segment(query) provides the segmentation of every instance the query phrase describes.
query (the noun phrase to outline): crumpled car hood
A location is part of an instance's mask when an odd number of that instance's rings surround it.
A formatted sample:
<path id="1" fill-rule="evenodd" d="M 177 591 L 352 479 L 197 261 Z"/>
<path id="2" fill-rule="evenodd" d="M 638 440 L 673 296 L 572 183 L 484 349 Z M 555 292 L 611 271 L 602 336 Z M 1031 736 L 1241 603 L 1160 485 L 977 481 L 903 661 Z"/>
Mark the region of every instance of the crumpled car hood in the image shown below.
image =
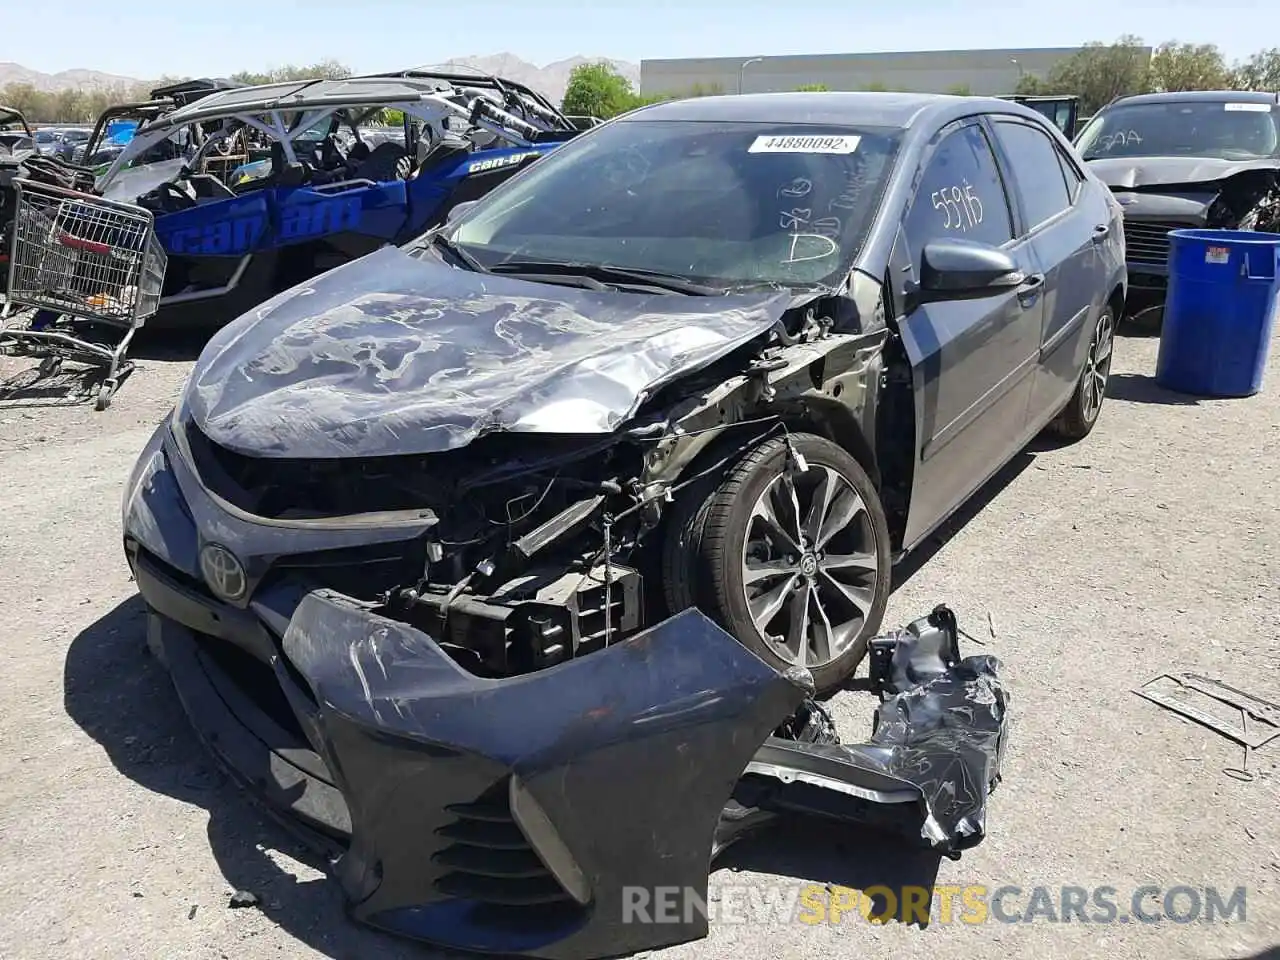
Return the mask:
<path id="1" fill-rule="evenodd" d="M 590 291 L 456 269 L 429 258 L 417 259 L 389 246 L 278 295 L 221 330 L 206 346 L 187 384 L 184 401 L 197 426 L 216 444 L 246 455 L 287 458 L 325 458 L 433 453 L 463 447 L 483 433 L 496 432 L 605 434 L 623 425 L 654 390 L 711 363 L 771 329 L 791 302 L 788 292 L 706 297 Z"/>
<path id="2" fill-rule="evenodd" d="M 1126 157 L 1094 159 L 1087 161 L 1089 169 L 1112 189 L 1139 190 L 1145 188 L 1164 186 L 1181 186 L 1213 182 L 1245 171 L 1257 169 L 1280 169 L 1280 160 L 1241 161 L 1191 157 Z"/>

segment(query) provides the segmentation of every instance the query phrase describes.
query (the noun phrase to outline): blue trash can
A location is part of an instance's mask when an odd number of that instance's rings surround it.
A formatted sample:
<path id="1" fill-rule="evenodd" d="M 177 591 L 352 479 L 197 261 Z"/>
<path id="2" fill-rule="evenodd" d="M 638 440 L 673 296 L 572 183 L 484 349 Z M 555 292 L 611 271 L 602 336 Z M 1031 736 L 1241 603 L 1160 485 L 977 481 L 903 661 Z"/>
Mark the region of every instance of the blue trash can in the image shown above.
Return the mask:
<path id="1" fill-rule="evenodd" d="M 1216 397 L 1248 397 L 1260 391 L 1280 292 L 1280 234 L 1246 231 L 1187 229 L 1170 232 L 1169 281 L 1157 362 L 1156 381 L 1165 388 L 1187 394 Z"/>

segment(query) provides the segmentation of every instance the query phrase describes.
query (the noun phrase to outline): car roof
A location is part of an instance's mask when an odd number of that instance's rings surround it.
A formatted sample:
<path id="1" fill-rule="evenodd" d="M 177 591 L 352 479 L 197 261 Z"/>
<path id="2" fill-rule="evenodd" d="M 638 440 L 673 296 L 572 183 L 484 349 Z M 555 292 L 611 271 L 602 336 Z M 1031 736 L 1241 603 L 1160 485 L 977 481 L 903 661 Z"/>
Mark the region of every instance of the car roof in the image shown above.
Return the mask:
<path id="1" fill-rule="evenodd" d="M 732 121 L 777 124 L 808 124 L 821 123 L 878 126 L 906 129 L 926 120 L 943 123 L 962 116 L 990 112 L 1008 113 L 1043 120 L 1040 114 L 1013 101 L 989 97 L 969 97 L 929 93 L 832 91 L 768 93 L 702 97 L 657 103 L 626 114 L 619 120 L 692 121 Z"/>
<path id="2" fill-rule="evenodd" d="M 1183 91 L 1143 94 L 1119 98 L 1108 106 L 1172 102 L 1228 102 L 1251 103 L 1280 103 L 1280 93 L 1259 91 L 1223 90 L 1211 91 Z"/>

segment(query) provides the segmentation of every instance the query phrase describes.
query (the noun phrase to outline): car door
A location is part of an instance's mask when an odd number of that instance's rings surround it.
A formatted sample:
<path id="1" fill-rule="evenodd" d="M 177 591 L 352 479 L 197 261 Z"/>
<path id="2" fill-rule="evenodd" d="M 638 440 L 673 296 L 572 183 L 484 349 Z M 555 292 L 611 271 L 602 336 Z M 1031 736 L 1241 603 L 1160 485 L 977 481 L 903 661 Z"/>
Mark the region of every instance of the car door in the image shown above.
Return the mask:
<path id="1" fill-rule="evenodd" d="M 912 367 L 917 410 L 918 448 L 905 546 L 913 545 L 997 470 L 1025 442 L 1026 412 L 1040 347 L 1043 281 L 1029 244 L 1017 237 L 1012 208 L 990 140 L 979 118 L 971 118 L 942 129 L 922 162 L 903 225 L 908 269 L 918 287 L 924 245 L 936 238 L 961 238 L 985 243 L 1007 252 L 1027 277 L 1020 287 L 984 297 L 937 301 L 915 307 L 897 323 Z"/>
<path id="2" fill-rule="evenodd" d="M 1107 240 L 1109 216 L 1105 204 L 1083 189 L 1084 177 L 1049 132 L 1033 121 L 999 114 L 991 118 L 997 146 L 1021 215 L 1018 233 L 1031 244 L 1045 279 L 1044 308 L 1039 360 L 1028 411 L 1028 421 L 1038 428 L 1052 419 L 1069 399 L 1080 373 L 1095 320 L 1107 297 L 1108 266 L 1100 244 Z"/>

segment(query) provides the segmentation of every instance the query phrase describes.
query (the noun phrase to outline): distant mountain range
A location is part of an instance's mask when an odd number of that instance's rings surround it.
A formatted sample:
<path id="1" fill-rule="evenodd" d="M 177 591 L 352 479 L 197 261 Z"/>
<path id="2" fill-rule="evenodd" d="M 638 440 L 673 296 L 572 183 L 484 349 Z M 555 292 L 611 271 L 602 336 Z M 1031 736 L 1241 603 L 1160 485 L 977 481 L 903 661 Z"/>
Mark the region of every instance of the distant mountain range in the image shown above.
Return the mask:
<path id="1" fill-rule="evenodd" d="M 523 84 L 542 93 L 557 103 L 562 99 L 572 69 L 581 64 L 606 60 L 638 88 L 640 76 L 640 66 L 624 61 L 576 56 L 539 67 L 511 53 L 455 58 L 437 66 L 442 69 L 449 67 L 465 73 L 465 67 L 499 75 Z M 0 88 L 10 84 L 28 84 L 45 93 L 78 88 L 89 90 L 119 87 L 132 87 L 148 82 L 143 79 L 116 75 L 87 69 L 73 69 L 51 74 L 34 70 L 13 62 L 0 62 Z"/>

